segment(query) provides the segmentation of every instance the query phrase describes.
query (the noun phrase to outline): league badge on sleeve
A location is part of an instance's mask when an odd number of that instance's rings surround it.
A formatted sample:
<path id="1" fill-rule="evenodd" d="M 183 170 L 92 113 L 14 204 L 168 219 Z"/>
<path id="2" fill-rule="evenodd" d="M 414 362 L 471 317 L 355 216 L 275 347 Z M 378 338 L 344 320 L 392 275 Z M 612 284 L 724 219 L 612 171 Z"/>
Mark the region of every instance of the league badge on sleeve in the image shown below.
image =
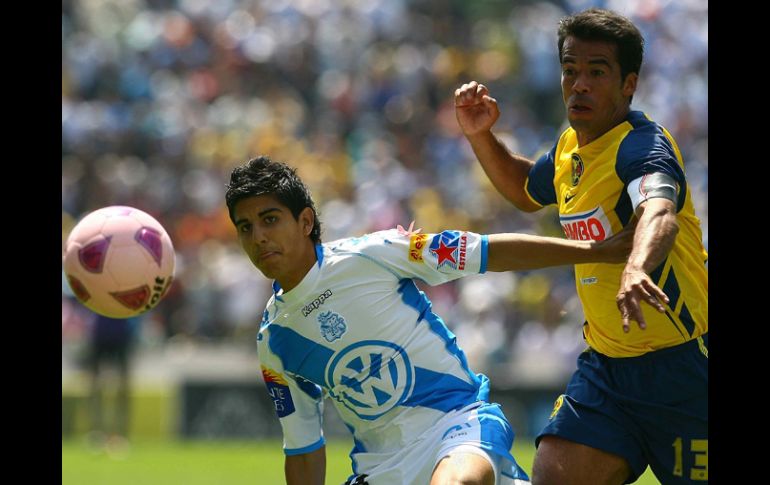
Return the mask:
<path id="1" fill-rule="evenodd" d="M 266 385 L 268 393 L 273 400 L 277 415 L 280 419 L 294 413 L 295 408 L 287 381 L 278 373 L 271 369 L 261 366 L 264 381 Z"/>

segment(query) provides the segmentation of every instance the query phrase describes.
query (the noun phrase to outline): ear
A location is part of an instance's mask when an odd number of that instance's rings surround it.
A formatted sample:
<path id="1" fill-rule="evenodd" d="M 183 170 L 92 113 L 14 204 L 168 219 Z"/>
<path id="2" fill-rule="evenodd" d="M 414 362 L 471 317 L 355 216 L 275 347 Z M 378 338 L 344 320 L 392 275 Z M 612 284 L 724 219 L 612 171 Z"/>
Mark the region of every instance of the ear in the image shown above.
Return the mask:
<path id="1" fill-rule="evenodd" d="M 638 78 L 638 74 L 633 72 L 628 74 L 623 82 L 622 90 L 623 96 L 628 97 L 633 96 L 636 90 Z"/>
<path id="2" fill-rule="evenodd" d="M 302 228 L 303 233 L 305 236 L 309 236 L 313 229 L 315 221 L 313 212 L 310 207 L 306 207 L 299 213 L 299 222 Z"/>

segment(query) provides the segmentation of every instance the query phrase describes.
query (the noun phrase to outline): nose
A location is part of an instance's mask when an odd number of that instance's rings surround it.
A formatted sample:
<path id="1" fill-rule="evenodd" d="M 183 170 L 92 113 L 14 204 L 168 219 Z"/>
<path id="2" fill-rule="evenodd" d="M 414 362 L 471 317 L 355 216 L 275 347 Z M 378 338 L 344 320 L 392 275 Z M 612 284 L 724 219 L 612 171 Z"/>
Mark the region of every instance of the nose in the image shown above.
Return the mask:
<path id="1" fill-rule="evenodd" d="M 575 78 L 572 88 L 573 92 L 580 94 L 584 94 L 590 91 L 590 84 L 587 75 L 583 73 L 579 73 Z"/>
<path id="2" fill-rule="evenodd" d="M 258 224 L 254 224 L 252 228 L 250 235 L 252 242 L 259 245 L 264 244 L 267 240 L 267 235 L 266 231 L 260 228 Z"/>

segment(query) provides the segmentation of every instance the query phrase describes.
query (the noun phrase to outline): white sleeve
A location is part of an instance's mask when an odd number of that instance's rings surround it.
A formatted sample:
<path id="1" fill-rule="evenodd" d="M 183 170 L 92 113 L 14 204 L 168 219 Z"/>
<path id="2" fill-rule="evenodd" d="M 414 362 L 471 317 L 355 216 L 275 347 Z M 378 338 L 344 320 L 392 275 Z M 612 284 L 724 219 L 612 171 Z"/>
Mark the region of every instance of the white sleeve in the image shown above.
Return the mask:
<path id="1" fill-rule="evenodd" d="M 396 230 L 388 230 L 368 235 L 364 237 L 345 241 L 341 246 L 360 253 L 394 273 L 400 278 L 415 278 L 420 279 L 431 285 L 436 285 L 468 275 L 486 272 L 488 245 L 487 236 L 470 232 L 449 230 L 436 234 L 408 234 L 400 233 Z"/>
<path id="2" fill-rule="evenodd" d="M 279 358 L 270 352 L 269 348 L 260 341 L 258 345 L 258 350 L 263 378 L 269 395 L 272 400 L 283 431 L 283 446 L 284 452 L 287 456 L 309 453 L 322 447 L 325 443 L 322 427 L 323 401 L 321 388 L 313 383 L 300 378 L 296 379 L 290 376 L 284 371 Z"/>

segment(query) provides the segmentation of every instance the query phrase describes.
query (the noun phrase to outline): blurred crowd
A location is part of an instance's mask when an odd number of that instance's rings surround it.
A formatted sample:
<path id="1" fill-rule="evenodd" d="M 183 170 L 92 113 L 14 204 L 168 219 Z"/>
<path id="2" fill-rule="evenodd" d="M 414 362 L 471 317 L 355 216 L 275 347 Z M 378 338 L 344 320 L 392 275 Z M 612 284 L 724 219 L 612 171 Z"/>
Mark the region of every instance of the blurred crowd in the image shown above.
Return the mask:
<path id="1" fill-rule="evenodd" d="M 62 12 L 62 241 L 81 216 L 100 207 L 119 204 L 137 207 L 155 216 L 170 233 L 177 252 L 176 281 L 166 299 L 143 319 L 139 346 L 158 349 L 176 343 L 253 346 L 259 319 L 271 286 L 241 253 L 223 201 L 230 169 L 261 153 L 295 166 L 312 191 L 324 226 L 323 241 L 414 223 L 426 233 L 455 228 L 485 233 L 513 231 L 562 236 L 555 208 L 526 215 L 504 201 L 487 180 L 458 127 L 453 108 L 453 90 L 472 79 L 485 83 L 500 104 L 502 115 L 495 128 L 510 149 L 534 158 L 550 148 L 566 124 L 560 89 L 555 27 L 562 16 L 592 6 L 611 8 L 631 17 L 646 38 L 645 61 L 632 107 L 646 112 L 674 134 L 684 155 L 689 184 L 708 248 L 708 9 L 702 0 L 551 1 L 373 0 L 64 0 Z M 575 293 L 571 267 L 540 271 L 472 277 L 425 290 L 460 341 L 476 370 L 522 380 L 566 376 L 582 346 L 582 311 Z M 63 345 L 77 343 L 88 325 L 63 280 L 62 309 Z"/>

